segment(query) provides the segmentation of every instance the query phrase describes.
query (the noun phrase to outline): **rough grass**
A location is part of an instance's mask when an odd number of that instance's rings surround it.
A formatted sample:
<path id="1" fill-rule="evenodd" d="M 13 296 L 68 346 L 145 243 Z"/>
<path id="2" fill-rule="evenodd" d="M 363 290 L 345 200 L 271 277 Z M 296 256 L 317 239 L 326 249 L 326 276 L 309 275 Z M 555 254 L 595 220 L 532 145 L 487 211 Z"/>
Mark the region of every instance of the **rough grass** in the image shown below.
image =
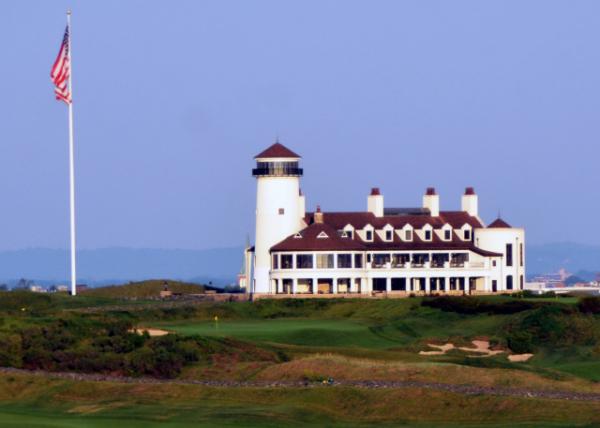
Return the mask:
<path id="1" fill-rule="evenodd" d="M 403 389 L 369 390 L 334 387 L 320 387 L 304 389 L 234 388 L 209 388 L 191 385 L 139 385 L 112 383 L 73 382 L 62 380 L 53 380 L 24 375 L 0 377 L 0 424 L 4 426 L 44 427 L 69 426 L 103 427 L 114 426 L 222 426 L 268 427 L 291 426 L 323 426 L 356 427 L 373 425 L 390 426 L 404 425 L 411 426 L 583 426 L 600 422 L 597 403 L 579 402 L 562 402 L 558 405 L 550 400 L 487 396 L 468 396 L 423 389 Z"/>

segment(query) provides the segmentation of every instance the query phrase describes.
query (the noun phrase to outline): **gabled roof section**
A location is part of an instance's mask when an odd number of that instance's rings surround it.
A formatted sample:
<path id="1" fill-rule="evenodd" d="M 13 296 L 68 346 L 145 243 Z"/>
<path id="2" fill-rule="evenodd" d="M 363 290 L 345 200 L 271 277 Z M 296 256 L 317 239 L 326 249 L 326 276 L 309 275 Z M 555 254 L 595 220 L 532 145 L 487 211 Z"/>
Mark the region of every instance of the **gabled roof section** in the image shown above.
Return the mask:
<path id="1" fill-rule="evenodd" d="M 365 246 L 357 240 L 349 238 L 343 238 L 338 235 L 337 230 L 329 225 L 321 223 L 314 223 L 299 232 L 303 239 L 297 239 L 292 235 L 272 247 L 270 251 L 360 251 L 365 250 Z"/>
<path id="2" fill-rule="evenodd" d="M 506 222 L 500 218 L 498 218 L 490 224 L 489 223 L 488 228 L 510 228 L 513 226 L 511 226 Z"/>
<path id="3" fill-rule="evenodd" d="M 323 222 L 339 230 L 344 228 L 349 224 L 359 230 L 364 228 L 367 224 L 371 224 L 375 229 L 383 229 L 386 224 L 390 224 L 395 229 L 402 229 L 405 225 L 409 224 L 416 229 L 420 229 L 428 223 L 435 229 L 440 229 L 447 223 L 454 229 L 460 229 L 464 224 L 468 224 L 474 228 L 480 228 L 484 226 L 476 216 L 470 216 L 467 212 L 461 211 L 441 211 L 439 216 L 435 217 L 428 215 L 385 215 L 381 217 L 376 217 L 372 212 L 327 212 L 323 213 Z M 307 213 L 304 221 L 308 224 L 314 223 L 313 213 Z"/>
<path id="4" fill-rule="evenodd" d="M 301 158 L 301 156 L 297 154 L 278 142 L 275 143 L 268 148 L 255 156 L 255 159 L 262 158 Z"/>

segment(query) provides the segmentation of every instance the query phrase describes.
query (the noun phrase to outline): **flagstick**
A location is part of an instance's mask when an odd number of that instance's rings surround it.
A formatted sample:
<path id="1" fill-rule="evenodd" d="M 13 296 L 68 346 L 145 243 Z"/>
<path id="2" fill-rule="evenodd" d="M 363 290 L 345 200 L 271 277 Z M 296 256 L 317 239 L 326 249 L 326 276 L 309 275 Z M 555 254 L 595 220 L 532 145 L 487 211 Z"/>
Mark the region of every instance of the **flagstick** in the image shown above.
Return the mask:
<path id="1" fill-rule="evenodd" d="M 73 103 L 72 80 L 73 69 L 72 65 L 71 56 L 72 45 L 71 40 L 71 11 L 67 10 L 67 21 L 69 29 L 69 43 L 68 56 L 70 71 L 68 82 L 69 93 L 71 94 L 71 101 L 68 105 L 69 111 L 69 167 L 70 189 L 70 232 L 71 264 L 71 293 L 74 297 L 77 291 L 76 288 L 76 238 L 75 215 L 75 183 L 74 160 L 74 143 L 73 120 Z"/>

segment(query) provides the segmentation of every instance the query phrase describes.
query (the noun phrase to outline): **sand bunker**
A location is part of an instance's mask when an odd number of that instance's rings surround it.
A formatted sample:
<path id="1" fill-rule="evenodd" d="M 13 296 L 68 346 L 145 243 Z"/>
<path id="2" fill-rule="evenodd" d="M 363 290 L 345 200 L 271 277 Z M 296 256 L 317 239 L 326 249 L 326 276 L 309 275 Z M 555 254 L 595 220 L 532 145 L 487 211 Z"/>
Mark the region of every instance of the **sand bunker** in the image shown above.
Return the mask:
<path id="1" fill-rule="evenodd" d="M 444 355 L 450 350 L 454 349 L 456 347 L 451 343 L 447 343 L 443 345 L 429 344 L 427 346 L 438 349 L 437 351 L 420 351 L 419 354 L 422 355 Z"/>
<path id="2" fill-rule="evenodd" d="M 169 334 L 170 332 L 165 330 L 150 328 L 142 328 L 140 329 L 133 329 L 129 331 L 139 334 L 144 334 L 142 333 L 146 332 L 151 336 L 163 336 Z"/>
<path id="3" fill-rule="evenodd" d="M 472 342 L 475 347 L 473 348 L 461 347 L 457 349 L 459 349 L 468 352 L 472 352 L 476 353 L 485 354 L 483 356 L 487 357 L 506 352 L 503 350 L 491 350 L 490 347 L 489 341 L 483 340 L 473 340 Z"/>
<path id="4" fill-rule="evenodd" d="M 509 355 L 508 357 L 509 361 L 514 362 L 524 362 L 529 360 L 535 354 L 528 353 L 524 353 L 526 354 L 519 354 Z"/>
<path id="5" fill-rule="evenodd" d="M 427 356 L 440 355 L 444 355 L 449 351 L 453 349 L 457 349 L 465 352 L 479 354 L 477 355 L 468 355 L 468 357 L 475 358 L 483 358 L 492 356 L 508 352 L 506 350 L 498 349 L 494 350 L 490 349 L 490 343 L 486 340 L 473 340 L 471 343 L 475 346 L 473 347 L 457 347 L 451 343 L 447 343 L 443 345 L 439 345 L 430 343 L 426 345 L 437 350 L 431 351 L 420 351 L 419 354 Z M 530 359 L 534 354 L 515 354 L 513 355 L 508 355 L 508 360 L 512 362 L 524 362 Z"/>

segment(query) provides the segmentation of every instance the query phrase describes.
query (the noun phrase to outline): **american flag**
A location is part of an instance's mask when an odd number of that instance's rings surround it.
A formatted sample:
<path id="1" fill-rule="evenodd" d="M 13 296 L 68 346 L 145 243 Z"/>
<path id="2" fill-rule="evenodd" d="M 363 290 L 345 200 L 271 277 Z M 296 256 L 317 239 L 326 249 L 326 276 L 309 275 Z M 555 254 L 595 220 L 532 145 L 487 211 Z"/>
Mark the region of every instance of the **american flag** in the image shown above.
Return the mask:
<path id="1" fill-rule="evenodd" d="M 70 90 L 69 89 L 68 80 L 70 76 L 69 36 L 69 26 L 67 26 L 65 32 L 59 53 L 53 66 L 51 72 L 51 78 L 55 86 L 55 94 L 57 100 L 61 100 L 68 104 L 72 102 Z"/>

